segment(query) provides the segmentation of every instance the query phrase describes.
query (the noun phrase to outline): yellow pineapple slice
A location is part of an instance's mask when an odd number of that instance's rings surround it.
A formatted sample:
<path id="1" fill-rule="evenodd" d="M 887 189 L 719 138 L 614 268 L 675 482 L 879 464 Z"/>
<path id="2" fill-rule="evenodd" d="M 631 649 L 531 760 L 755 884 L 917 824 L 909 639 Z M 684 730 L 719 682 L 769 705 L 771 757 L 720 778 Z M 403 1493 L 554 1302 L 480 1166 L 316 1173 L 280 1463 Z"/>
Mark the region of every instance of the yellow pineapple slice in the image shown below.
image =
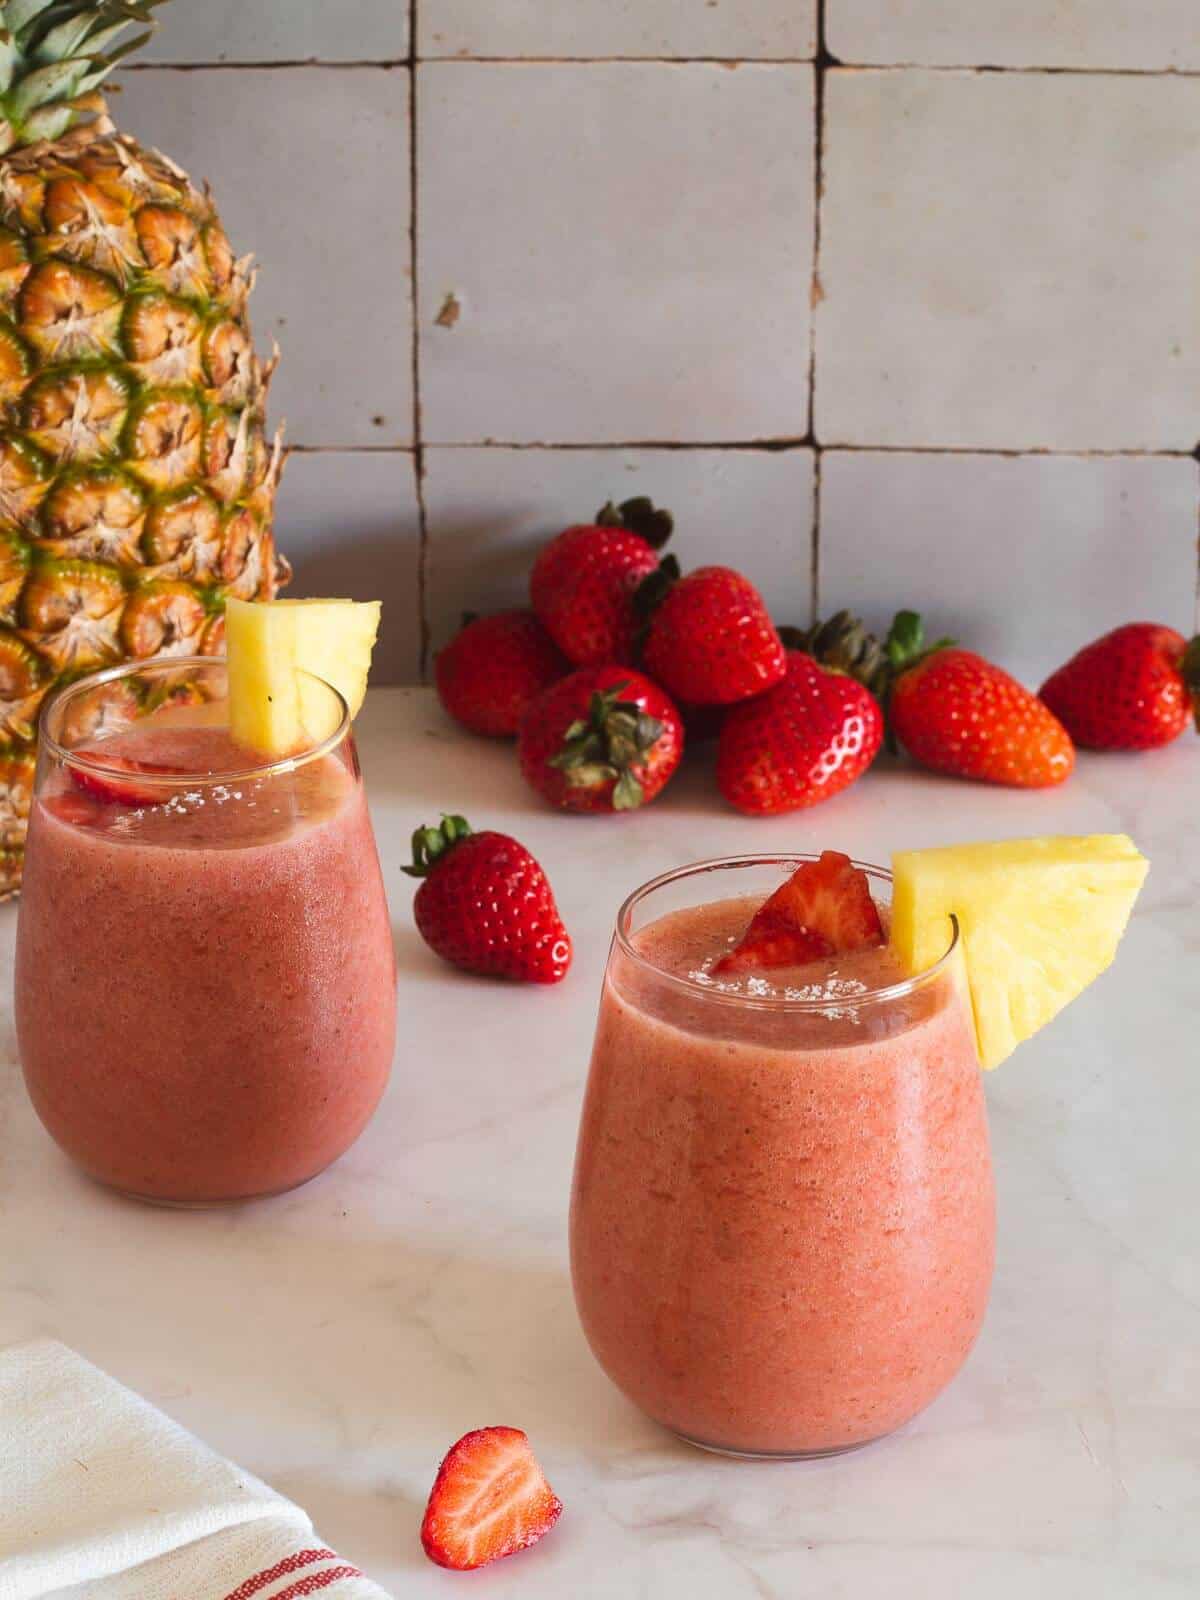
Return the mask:
<path id="1" fill-rule="evenodd" d="M 974 1016 L 980 1060 L 985 1069 L 997 1066 L 1015 1047 L 1047 1023 L 1111 963 L 1149 865 L 1125 834 L 1031 838 L 900 852 L 893 857 L 892 947 L 909 972 L 918 973 L 935 963 L 948 946 L 951 913 L 958 920 Z"/>
<path id="2" fill-rule="evenodd" d="M 380 602 L 359 603 L 342 599 L 293 600 L 253 603 L 229 598 L 226 609 L 226 641 L 230 726 L 233 737 L 240 743 L 270 756 L 284 756 L 333 732 L 330 699 L 311 678 L 322 679 L 340 692 L 352 717 L 357 714 L 365 693 L 372 650 L 379 630 Z"/>

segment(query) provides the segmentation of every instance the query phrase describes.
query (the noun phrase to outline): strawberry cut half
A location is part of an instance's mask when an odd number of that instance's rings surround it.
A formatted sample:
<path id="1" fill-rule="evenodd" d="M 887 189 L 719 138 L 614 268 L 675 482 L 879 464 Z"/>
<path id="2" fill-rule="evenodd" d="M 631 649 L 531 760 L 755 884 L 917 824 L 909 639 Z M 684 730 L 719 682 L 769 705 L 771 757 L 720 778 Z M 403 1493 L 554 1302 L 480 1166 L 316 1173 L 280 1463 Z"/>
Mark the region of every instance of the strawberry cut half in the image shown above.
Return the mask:
<path id="1" fill-rule="evenodd" d="M 849 857 L 839 852 L 825 851 L 816 862 L 805 862 L 758 908 L 738 946 L 714 966 L 715 975 L 802 965 L 832 955 L 882 945 L 883 928 L 866 873 L 854 867 Z"/>
<path id="2" fill-rule="evenodd" d="M 170 797 L 167 789 L 150 784 L 138 784 L 137 775 L 182 776 L 186 775 L 181 769 L 120 756 L 104 754 L 97 757 L 105 768 L 103 774 L 71 766 L 71 778 L 77 787 L 105 803 L 136 807 L 155 806 Z M 131 774 L 128 779 L 116 774 Z"/>
<path id="3" fill-rule="evenodd" d="M 563 1506 L 551 1489 L 523 1431 L 512 1427 L 491 1426 L 468 1433 L 453 1446 L 440 1466 L 422 1522 L 421 1539 L 426 1554 L 435 1564 L 457 1570 L 470 1570 L 519 1552 L 539 1541 L 557 1522 Z"/>

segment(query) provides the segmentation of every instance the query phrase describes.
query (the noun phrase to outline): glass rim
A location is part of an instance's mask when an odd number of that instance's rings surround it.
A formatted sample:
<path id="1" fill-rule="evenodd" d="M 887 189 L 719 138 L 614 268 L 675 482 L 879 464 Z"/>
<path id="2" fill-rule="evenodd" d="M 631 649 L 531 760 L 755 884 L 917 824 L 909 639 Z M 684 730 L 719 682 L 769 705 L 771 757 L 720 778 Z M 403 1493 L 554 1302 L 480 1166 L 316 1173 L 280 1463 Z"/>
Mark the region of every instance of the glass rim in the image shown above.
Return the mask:
<path id="1" fill-rule="evenodd" d="M 828 1012 L 832 1005 L 842 1009 L 903 999 L 938 978 L 949 965 L 961 941 L 958 918 L 950 912 L 950 941 L 941 956 L 921 973 L 846 997 L 791 997 L 780 995 L 749 995 L 722 990 L 680 974 L 668 972 L 636 949 L 629 935 L 634 909 L 657 891 L 683 879 L 723 870 L 775 865 L 796 866 L 819 859 L 819 852 L 769 852 L 710 858 L 675 868 L 643 883 L 626 897 L 617 911 L 615 941 L 625 957 L 660 981 L 706 1002 L 750 1009 L 814 1014 Z M 891 870 L 852 857 L 852 866 L 888 883 L 894 882 Z"/>
<path id="2" fill-rule="evenodd" d="M 84 756 L 62 744 L 49 724 L 74 697 L 104 685 L 147 672 L 164 672 L 183 669 L 227 669 L 227 657 L 219 656 L 161 654 L 137 660 L 128 660 L 73 680 L 53 693 L 42 708 L 38 728 L 39 745 L 65 765 L 102 778 L 122 777 L 122 770 L 97 757 L 95 749 Z M 349 733 L 351 722 L 348 704 L 339 690 L 318 675 L 297 669 L 307 678 L 322 685 L 334 698 L 339 714 L 337 727 L 318 743 L 296 754 L 265 760 L 258 764 L 203 773 L 137 773 L 138 784 L 165 790 L 252 781 L 292 772 L 334 751 Z"/>

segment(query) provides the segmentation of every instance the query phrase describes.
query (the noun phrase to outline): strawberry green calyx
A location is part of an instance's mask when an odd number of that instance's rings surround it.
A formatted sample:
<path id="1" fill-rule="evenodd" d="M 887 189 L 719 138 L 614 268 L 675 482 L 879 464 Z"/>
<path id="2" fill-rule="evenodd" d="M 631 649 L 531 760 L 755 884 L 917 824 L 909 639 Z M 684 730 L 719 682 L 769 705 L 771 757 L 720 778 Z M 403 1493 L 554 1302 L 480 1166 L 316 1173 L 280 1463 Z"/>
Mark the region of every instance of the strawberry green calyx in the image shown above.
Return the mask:
<path id="1" fill-rule="evenodd" d="M 642 624 L 646 624 L 652 615 L 681 576 L 681 567 L 675 555 L 666 555 L 652 573 L 643 580 L 634 593 L 633 601 L 635 614 Z"/>
<path id="2" fill-rule="evenodd" d="M 622 701 L 619 697 L 629 686 L 628 680 L 607 691 L 592 692 L 587 717 L 575 720 L 566 730 L 561 751 L 548 764 L 563 773 L 567 783 L 573 787 L 598 788 L 613 782 L 612 805 L 614 810 L 631 810 L 643 804 L 644 788 L 636 773 L 664 732 L 664 722 L 643 712 L 635 701 Z"/>
<path id="3" fill-rule="evenodd" d="M 425 879 L 437 865 L 463 840 L 471 836 L 473 831 L 466 819 L 458 815 L 444 814 L 439 827 L 425 826 L 415 829 L 412 839 L 413 863 L 402 869 L 407 875 Z"/>
<path id="4" fill-rule="evenodd" d="M 1179 669 L 1191 699 L 1194 720 L 1198 732 L 1200 732 L 1200 634 L 1190 640 L 1185 649 L 1179 665 Z"/>
<path id="5" fill-rule="evenodd" d="M 890 683 L 894 684 L 898 677 L 942 649 L 953 647 L 958 641 L 946 636 L 931 644 L 925 642 L 923 621 L 918 613 L 905 610 L 897 613 L 883 645 L 889 671 Z"/>
<path id="6" fill-rule="evenodd" d="M 884 646 L 849 610 L 840 610 L 824 622 L 818 622 L 808 629 L 780 628 L 780 635 L 786 648 L 811 655 L 824 670 L 852 677 L 882 700 L 886 694 L 889 671 L 888 655 Z"/>
<path id="7" fill-rule="evenodd" d="M 809 654 L 827 671 L 848 675 L 868 689 L 878 700 L 887 718 L 892 692 L 900 677 L 939 651 L 957 643 L 947 636 L 927 645 L 922 617 L 913 610 L 898 611 L 884 640 L 880 642 L 850 611 L 842 610 L 806 630 L 787 628 L 780 632 L 786 647 Z M 896 745 L 888 717 L 887 747 L 895 753 Z"/>
<path id="8" fill-rule="evenodd" d="M 674 520 L 671 511 L 655 506 L 649 497 L 640 496 L 627 499 L 619 504 L 610 501 L 596 514 L 595 525 L 605 527 L 621 527 L 639 536 L 655 550 L 660 549 L 667 543 L 674 529 Z"/>

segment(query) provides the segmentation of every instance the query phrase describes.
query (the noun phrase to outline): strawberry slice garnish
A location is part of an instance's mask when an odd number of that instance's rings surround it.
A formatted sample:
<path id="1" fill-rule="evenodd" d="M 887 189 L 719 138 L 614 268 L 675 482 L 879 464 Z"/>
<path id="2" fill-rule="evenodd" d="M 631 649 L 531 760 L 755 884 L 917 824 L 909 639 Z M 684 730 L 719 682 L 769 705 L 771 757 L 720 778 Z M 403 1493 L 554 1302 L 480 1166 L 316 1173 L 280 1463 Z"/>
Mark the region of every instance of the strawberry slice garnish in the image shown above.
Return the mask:
<path id="1" fill-rule="evenodd" d="M 423 1519 L 420 1537 L 427 1556 L 438 1565 L 458 1570 L 470 1570 L 515 1553 L 537 1542 L 555 1525 L 563 1506 L 550 1488 L 523 1431 L 511 1427 L 493 1426 L 469 1432 L 452 1447 L 440 1466 Z"/>
<path id="2" fill-rule="evenodd" d="M 767 911 L 765 907 L 755 917 L 736 949 L 724 957 L 713 970 L 721 975 L 772 968 L 800 966 L 833 955 L 833 947 L 823 935 L 807 927 L 795 925 L 788 914 Z"/>
<path id="3" fill-rule="evenodd" d="M 138 775 L 184 776 L 180 769 L 125 757 L 98 753 L 97 760 L 103 763 L 104 774 L 71 766 L 72 781 L 82 790 L 107 803 L 138 807 L 151 806 L 162 803 L 169 795 L 164 788 L 136 782 Z M 133 775 L 128 779 L 117 777 L 117 773 Z"/>
<path id="4" fill-rule="evenodd" d="M 775 967 L 803 965 L 827 956 L 882 945 L 883 929 L 865 871 L 854 868 L 849 857 L 839 852 L 825 851 L 817 861 L 804 863 L 760 906 L 738 946 L 713 967 L 716 975 Z"/>

